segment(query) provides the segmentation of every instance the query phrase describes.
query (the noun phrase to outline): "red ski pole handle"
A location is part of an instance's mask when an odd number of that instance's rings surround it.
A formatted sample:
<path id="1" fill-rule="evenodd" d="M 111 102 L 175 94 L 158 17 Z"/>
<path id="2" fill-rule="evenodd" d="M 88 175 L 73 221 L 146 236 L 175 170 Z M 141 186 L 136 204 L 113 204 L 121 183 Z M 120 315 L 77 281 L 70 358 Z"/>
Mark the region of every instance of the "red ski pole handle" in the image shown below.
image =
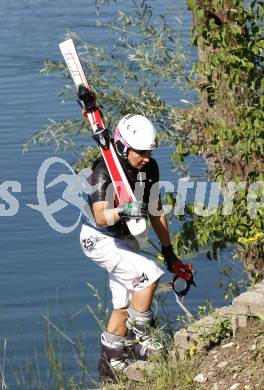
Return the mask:
<path id="1" fill-rule="evenodd" d="M 171 268 L 171 272 L 177 275 L 181 278 L 187 281 L 192 279 L 193 278 L 192 269 L 192 265 L 190 264 L 184 264 L 181 260 L 177 259 Z"/>
<path id="2" fill-rule="evenodd" d="M 171 272 L 175 274 L 175 275 L 172 282 L 170 282 L 174 291 L 177 296 L 182 297 L 186 295 L 190 289 L 191 285 L 197 286 L 196 285 L 193 279 L 192 266 L 191 264 L 185 264 L 180 260 L 178 259 L 173 265 L 171 269 Z M 175 284 L 178 278 L 182 278 L 185 282 L 185 288 L 180 291 L 176 291 Z"/>

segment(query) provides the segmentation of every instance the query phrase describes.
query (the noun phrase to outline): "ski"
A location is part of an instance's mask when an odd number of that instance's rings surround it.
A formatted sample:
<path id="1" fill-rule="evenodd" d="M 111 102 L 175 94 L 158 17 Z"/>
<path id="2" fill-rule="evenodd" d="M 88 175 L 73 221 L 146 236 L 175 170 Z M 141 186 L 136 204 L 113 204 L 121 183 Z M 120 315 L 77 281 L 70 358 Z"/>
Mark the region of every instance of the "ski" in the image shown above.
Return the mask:
<path id="1" fill-rule="evenodd" d="M 110 141 L 109 144 L 104 143 L 104 131 L 106 128 L 104 124 L 101 112 L 97 104 L 95 104 L 93 109 L 86 113 L 94 134 L 102 140 L 99 143 L 99 147 L 110 175 L 115 191 L 119 205 L 125 202 L 137 201 L 121 165 L 119 161 L 114 148 Z M 74 45 L 72 39 L 69 39 L 59 44 L 59 46 L 66 63 L 77 90 L 77 92 L 81 86 L 87 87 L 90 92 L 92 92 L 91 88 L 84 73 L 83 69 Z M 131 234 L 137 236 L 147 231 L 146 230 L 146 220 L 142 218 L 140 219 L 131 219 L 127 221 L 127 225 Z"/>

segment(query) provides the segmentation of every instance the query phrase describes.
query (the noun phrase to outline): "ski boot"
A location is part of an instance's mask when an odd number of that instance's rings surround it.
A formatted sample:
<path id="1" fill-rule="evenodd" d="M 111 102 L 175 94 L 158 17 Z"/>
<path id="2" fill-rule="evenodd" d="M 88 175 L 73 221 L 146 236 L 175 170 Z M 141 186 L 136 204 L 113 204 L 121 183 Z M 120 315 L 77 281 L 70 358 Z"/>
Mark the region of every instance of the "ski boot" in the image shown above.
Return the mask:
<path id="1" fill-rule="evenodd" d="M 128 356 L 129 359 L 140 360 L 148 360 L 148 358 L 154 355 L 160 354 L 164 352 L 164 346 L 156 340 L 153 336 L 153 331 L 155 323 L 152 312 L 150 311 L 142 313 L 138 312 L 132 308 L 128 308 L 128 317 L 126 323 L 128 330 L 127 338 Z"/>
<path id="2" fill-rule="evenodd" d="M 98 367 L 100 382 L 105 383 L 110 382 L 114 382 L 119 373 L 121 374 L 128 364 L 126 361 L 126 346 L 125 348 L 126 338 L 124 337 L 115 335 L 105 331 L 101 336 L 101 354 L 99 362 Z"/>

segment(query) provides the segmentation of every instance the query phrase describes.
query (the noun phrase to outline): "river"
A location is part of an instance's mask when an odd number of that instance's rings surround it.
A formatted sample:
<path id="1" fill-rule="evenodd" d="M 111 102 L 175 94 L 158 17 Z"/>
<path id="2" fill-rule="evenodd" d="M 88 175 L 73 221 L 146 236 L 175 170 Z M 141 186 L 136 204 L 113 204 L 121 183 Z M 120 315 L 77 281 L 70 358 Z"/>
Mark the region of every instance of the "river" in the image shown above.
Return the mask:
<path id="1" fill-rule="evenodd" d="M 55 156 L 63 158 L 70 164 L 77 158 L 74 153 L 59 153 L 48 147 L 33 146 L 28 154 L 22 154 L 22 145 L 51 118 L 57 120 L 79 117 L 79 107 L 72 102 L 61 106 L 59 94 L 65 81 L 55 73 L 47 76 L 40 73 L 45 59 L 62 59 L 58 47 L 68 29 L 77 33 L 83 38 L 100 47 L 111 47 L 114 38 L 103 29 L 95 31 L 97 17 L 93 0 L 12 0 L 0 0 L 1 23 L 0 28 L 0 83 L 1 87 L 0 100 L 1 121 L 0 126 L 0 152 L 1 182 L 18 181 L 22 190 L 13 194 L 19 203 L 19 211 L 13 216 L 0 216 L 0 254 L 1 267 L 0 278 L 0 365 L 4 370 L 5 380 L 10 389 L 37 388 L 31 377 L 38 378 L 47 387 L 48 380 L 45 347 L 44 317 L 48 316 L 52 322 L 71 337 L 83 337 L 91 380 L 88 386 L 93 387 L 92 381 L 97 379 L 96 367 L 99 350 L 99 329 L 94 318 L 86 308 L 87 303 L 96 310 L 96 299 L 86 283 L 92 283 L 104 296 L 105 274 L 84 257 L 79 246 L 79 227 L 69 234 L 62 234 L 52 229 L 40 213 L 26 205 L 37 203 L 37 172 L 45 159 Z M 192 290 L 185 302 L 191 311 L 210 298 L 215 306 L 221 306 L 224 302 L 222 289 L 216 288 L 220 270 L 230 263 L 231 255 L 227 250 L 218 262 L 209 262 L 203 253 L 193 256 L 195 267 L 198 271 L 196 278 L 198 288 Z M 176 182 L 176 176 L 171 170 L 170 152 L 174 150 L 163 145 L 154 155 L 159 160 L 161 179 Z M 78 376 L 79 369 L 74 357 L 71 343 L 57 331 L 58 347 L 66 343 L 67 363 L 63 370 L 67 376 Z M 72 206 L 68 206 L 59 213 L 58 218 L 63 225 L 68 226 L 79 217 L 77 210 Z M 201 159 L 192 157 L 186 161 L 192 164 L 192 174 L 206 176 L 206 165 Z M 111 6 L 102 6 L 100 18 L 108 20 L 115 17 L 119 3 L 110 2 Z M 188 42 L 191 23 L 191 13 L 186 11 L 182 14 L 184 39 Z M 180 313 L 172 293 L 166 293 L 171 319 Z M 180 105 L 181 95 L 166 87 L 162 92 L 168 100 Z M 55 186 L 51 191 L 51 200 L 59 199 L 61 195 L 61 186 Z M 53 177 L 65 171 L 65 167 L 58 165 L 53 169 Z M 195 49 L 187 45 L 191 60 L 195 61 Z M 75 318 L 75 332 L 69 324 L 68 317 Z M 165 3 L 159 0 L 154 5 L 163 9 Z M 184 7 L 184 2 L 177 2 L 177 7 Z M 105 299 L 109 304 L 109 291 Z M 241 273 L 239 265 L 236 272 Z"/>

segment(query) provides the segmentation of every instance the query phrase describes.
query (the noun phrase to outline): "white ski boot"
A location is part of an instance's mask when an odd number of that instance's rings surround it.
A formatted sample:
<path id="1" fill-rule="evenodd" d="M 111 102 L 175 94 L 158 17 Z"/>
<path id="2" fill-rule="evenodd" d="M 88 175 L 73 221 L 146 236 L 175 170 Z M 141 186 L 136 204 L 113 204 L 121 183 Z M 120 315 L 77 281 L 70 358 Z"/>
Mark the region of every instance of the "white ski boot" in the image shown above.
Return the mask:
<path id="1" fill-rule="evenodd" d="M 108 332 L 103 332 L 101 336 L 101 354 L 98 367 L 100 382 L 105 383 L 112 381 L 115 381 L 117 376 L 126 368 L 128 364 L 126 360 L 127 357 L 125 343 L 126 345 L 126 338 L 124 337 L 115 335 Z"/>
<path id="2" fill-rule="evenodd" d="M 159 342 L 155 338 L 153 334 L 155 332 L 154 328 L 155 323 L 152 312 L 150 311 L 143 313 L 138 312 L 131 308 L 128 308 L 128 318 L 126 323 L 128 330 L 127 339 L 128 351 L 128 355 L 129 359 L 140 360 L 148 360 L 149 357 L 155 355 L 160 354 L 164 352 L 164 346 Z"/>

